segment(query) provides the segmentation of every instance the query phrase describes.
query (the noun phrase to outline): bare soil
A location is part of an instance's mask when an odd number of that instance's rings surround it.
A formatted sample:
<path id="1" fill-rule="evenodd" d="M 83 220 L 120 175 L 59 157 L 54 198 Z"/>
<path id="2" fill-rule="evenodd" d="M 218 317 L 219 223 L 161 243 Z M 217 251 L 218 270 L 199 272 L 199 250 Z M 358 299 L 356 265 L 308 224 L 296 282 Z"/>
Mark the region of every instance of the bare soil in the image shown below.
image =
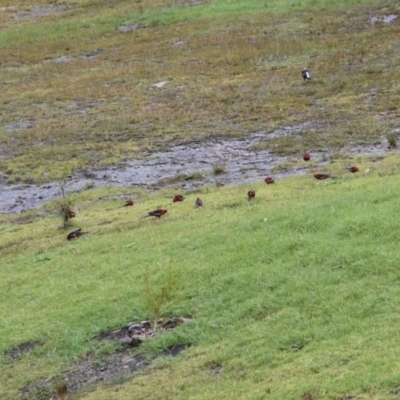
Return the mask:
<path id="1" fill-rule="evenodd" d="M 17 361 L 25 354 L 26 354 L 31 351 L 37 346 L 41 344 L 40 342 L 36 341 L 28 341 L 30 342 L 25 342 L 9 350 L 4 353 L 6 361 L 13 362 Z"/>
<path id="2" fill-rule="evenodd" d="M 65 388 L 66 394 L 71 394 L 79 390 L 84 388 L 85 391 L 93 390 L 97 384 L 112 384 L 120 383 L 127 379 L 131 378 L 134 373 L 142 372 L 156 359 L 163 356 L 171 357 L 179 355 L 187 346 L 180 345 L 178 346 L 172 346 L 159 353 L 154 357 L 150 359 L 141 354 L 132 354 L 130 347 L 124 347 L 105 357 L 100 361 L 95 361 L 89 356 L 75 365 L 70 371 L 61 376 L 50 378 L 44 378 L 33 382 L 24 388 L 20 389 L 21 399 L 26 400 L 44 400 L 57 399 L 57 392 L 61 386 Z"/>
<path id="3" fill-rule="evenodd" d="M 21 398 L 25 400 L 43 400 L 56 399 L 60 391 L 65 395 L 73 393 L 79 390 L 93 390 L 99 383 L 107 384 L 120 383 L 125 380 L 131 378 L 134 373 L 142 372 L 155 360 L 162 356 L 173 357 L 178 355 L 189 345 L 175 345 L 167 348 L 152 357 L 147 357 L 143 354 L 133 353 L 132 348 L 140 345 L 143 340 L 149 339 L 161 332 L 173 329 L 190 320 L 180 317 L 176 317 L 169 319 L 161 319 L 156 322 L 157 332 L 151 321 L 143 321 L 120 328 L 102 332 L 93 337 L 93 341 L 102 342 L 107 341 L 121 344 L 114 352 L 99 359 L 90 354 L 74 365 L 62 375 L 55 377 L 39 379 L 20 389 Z M 8 351 L 14 362 L 19 360 L 17 356 L 23 351 L 28 352 L 38 343 L 24 343 Z M 127 342 L 127 338 L 134 339 Z"/>

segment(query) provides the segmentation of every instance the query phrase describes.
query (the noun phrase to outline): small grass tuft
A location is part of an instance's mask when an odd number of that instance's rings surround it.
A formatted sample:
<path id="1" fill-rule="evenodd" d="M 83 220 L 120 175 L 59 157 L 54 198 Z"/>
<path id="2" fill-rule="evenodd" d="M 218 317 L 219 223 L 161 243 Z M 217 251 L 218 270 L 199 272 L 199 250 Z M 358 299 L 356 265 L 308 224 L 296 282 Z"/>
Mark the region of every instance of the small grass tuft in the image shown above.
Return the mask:
<path id="1" fill-rule="evenodd" d="M 213 171 L 214 175 L 219 175 L 224 173 L 228 170 L 231 160 L 231 156 L 229 156 L 229 157 L 223 160 L 222 160 L 213 166 Z"/>
<path id="2" fill-rule="evenodd" d="M 391 132 L 387 134 L 386 137 L 387 140 L 389 145 L 389 148 L 394 149 L 392 148 L 397 148 L 397 134 L 395 132 Z"/>

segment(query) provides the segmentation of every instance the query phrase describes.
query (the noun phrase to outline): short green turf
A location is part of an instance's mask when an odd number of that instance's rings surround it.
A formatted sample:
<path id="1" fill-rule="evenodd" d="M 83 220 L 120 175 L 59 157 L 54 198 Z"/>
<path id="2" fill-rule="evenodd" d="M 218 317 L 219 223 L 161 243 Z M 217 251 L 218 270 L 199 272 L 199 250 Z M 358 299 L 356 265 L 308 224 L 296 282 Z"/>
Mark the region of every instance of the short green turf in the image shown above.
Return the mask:
<path id="1" fill-rule="evenodd" d="M 1 365 L 1 398 L 15 399 L 18 389 L 43 376 L 58 376 L 91 351 L 94 359 L 116 347 L 92 342 L 91 337 L 103 330 L 121 327 L 129 322 L 161 316 L 184 316 L 193 319 L 189 323 L 144 343 L 140 349 L 150 356 L 171 345 L 183 344 L 191 346 L 176 359 L 159 361 L 143 375 L 128 382 L 81 395 L 89 399 L 147 398 L 231 398 L 235 393 L 241 398 L 291 399 L 309 395 L 316 399 L 344 398 L 347 393 L 364 399 L 385 399 L 398 389 L 400 349 L 397 344 L 399 295 L 398 287 L 400 255 L 397 244 L 400 238 L 397 216 L 400 192 L 398 172 L 393 171 L 396 161 L 388 159 L 379 165 L 363 163 L 359 174 L 342 173 L 336 180 L 319 182 L 310 175 L 281 180 L 272 185 L 254 184 L 257 196 L 252 202 L 247 199 L 247 186 L 217 189 L 205 188 L 199 193 L 187 193 L 184 203 L 172 203 L 173 190 L 155 194 L 131 193 L 136 201 L 133 207 L 119 208 L 128 193 L 119 198 L 99 200 L 101 192 L 89 191 L 75 196 L 74 203 L 79 212 L 70 230 L 80 226 L 91 233 L 71 242 L 66 241 L 67 230 L 57 229 L 59 221 L 53 217 L 35 218 L 31 223 L 12 225 L 12 217 L 2 217 L 2 242 L 7 238 L 0 274 L 1 353 L 29 340 L 42 343 L 18 362 Z M 168 213 L 159 220 L 142 217 L 158 206 L 167 207 Z M 204 206 L 198 209 L 193 208 L 195 197 L 203 198 Z"/>

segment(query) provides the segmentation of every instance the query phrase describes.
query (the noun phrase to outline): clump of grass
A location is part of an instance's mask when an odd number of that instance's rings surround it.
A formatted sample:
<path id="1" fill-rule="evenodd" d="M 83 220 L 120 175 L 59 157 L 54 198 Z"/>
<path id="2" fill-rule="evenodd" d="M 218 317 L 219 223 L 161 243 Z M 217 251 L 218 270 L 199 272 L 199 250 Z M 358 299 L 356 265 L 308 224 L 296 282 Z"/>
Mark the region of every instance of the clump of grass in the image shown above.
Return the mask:
<path id="1" fill-rule="evenodd" d="M 173 275 L 171 266 L 168 266 L 166 270 L 162 272 L 161 276 L 155 277 L 154 273 L 152 273 L 148 267 L 146 270 L 144 276 L 144 285 L 141 294 L 141 302 L 143 311 L 149 315 L 149 319 L 152 319 L 153 330 L 155 333 L 157 326 L 157 322 L 163 315 L 167 309 L 176 298 L 177 294 L 177 282 Z"/>
<path id="2" fill-rule="evenodd" d="M 225 173 L 229 167 L 231 159 L 231 156 L 230 156 L 226 159 L 222 160 L 214 165 L 213 167 L 213 171 L 214 175 L 219 175 Z"/>
<path id="3" fill-rule="evenodd" d="M 389 148 L 391 148 L 392 149 L 397 147 L 397 134 L 394 132 L 389 132 L 386 136 L 387 142 L 388 140 Z"/>
<path id="4" fill-rule="evenodd" d="M 274 166 L 271 171 L 273 173 L 285 172 L 290 171 L 296 166 L 304 166 L 304 162 L 301 161 L 303 160 L 298 159 L 294 159 L 292 160 L 288 160 Z M 306 163 L 307 167 L 312 167 L 312 162 L 310 162 Z"/>
<path id="5" fill-rule="evenodd" d="M 225 165 L 216 165 L 213 167 L 213 171 L 214 175 L 218 175 L 223 174 L 226 170 L 226 169 Z"/>
<path id="6" fill-rule="evenodd" d="M 170 177 L 165 178 L 158 181 L 157 183 L 160 185 L 169 185 L 180 182 L 191 180 L 203 180 L 206 174 L 207 173 L 199 171 L 189 174 L 179 173 Z"/>
<path id="7" fill-rule="evenodd" d="M 60 188 L 61 193 L 60 208 L 58 214 L 62 221 L 62 228 L 67 228 L 70 224 L 70 219 L 75 217 L 75 213 L 71 208 L 71 203 L 68 199 L 66 193 L 65 188 L 67 184 L 67 178 L 69 174 L 64 171 L 64 173 L 60 174 L 58 181 Z"/>

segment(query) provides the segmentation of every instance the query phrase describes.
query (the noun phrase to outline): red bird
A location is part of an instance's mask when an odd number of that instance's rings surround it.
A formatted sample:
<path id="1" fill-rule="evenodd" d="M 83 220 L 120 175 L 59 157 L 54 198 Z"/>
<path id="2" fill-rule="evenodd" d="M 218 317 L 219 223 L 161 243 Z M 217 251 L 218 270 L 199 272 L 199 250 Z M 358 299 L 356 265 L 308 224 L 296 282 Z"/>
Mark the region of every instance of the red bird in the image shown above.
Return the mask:
<path id="1" fill-rule="evenodd" d="M 306 161 L 310 161 L 311 157 L 309 153 L 308 152 L 304 152 L 303 155 L 303 160 Z"/>
<path id="2" fill-rule="evenodd" d="M 336 178 L 334 177 L 329 174 L 321 174 L 317 173 L 312 176 L 318 180 L 324 180 L 330 178 Z"/>
<path id="3" fill-rule="evenodd" d="M 167 210 L 165 209 L 156 209 L 156 210 L 149 212 L 148 215 L 141 218 L 142 219 L 153 216 L 157 218 L 159 218 L 167 213 Z"/>
<path id="4" fill-rule="evenodd" d="M 194 208 L 197 208 L 203 206 L 203 202 L 199 197 L 197 198 L 196 199 Z"/>
<path id="5" fill-rule="evenodd" d="M 348 170 L 352 173 L 354 173 L 359 172 L 359 168 L 357 166 L 353 166 L 351 167 L 347 167 Z"/>
<path id="6" fill-rule="evenodd" d="M 273 178 L 269 177 L 266 177 L 264 181 L 265 181 L 266 184 L 273 184 L 275 182 Z"/>
<path id="7" fill-rule="evenodd" d="M 75 212 L 74 212 L 70 209 L 68 208 L 67 212 L 68 218 L 74 218 L 75 216 Z"/>
<path id="8" fill-rule="evenodd" d="M 247 192 L 247 194 L 250 201 L 253 197 L 254 199 L 256 194 L 255 190 L 252 189 Z"/>
<path id="9" fill-rule="evenodd" d="M 85 234 L 89 232 L 82 232 L 81 229 L 77 229 L 79 230 L 76 230 L 72 232 L 67 235 L 67 240 L 69 240 L 76 239 Z"/>
<path id="10" fill-rule="evenodd" d="M 176 195 L 173 197 L 173 201 L 174 203 L 176 202 L 180 202 L 184 200 L 186 198 L 182 195 Z"/>
<path id="11" fill-rule="evenodd" d="M 133 206 L 134 205 L 134 201 L 131 199 L 126 200 L 126 203 L 122 206 L 121 207 Z"/>

